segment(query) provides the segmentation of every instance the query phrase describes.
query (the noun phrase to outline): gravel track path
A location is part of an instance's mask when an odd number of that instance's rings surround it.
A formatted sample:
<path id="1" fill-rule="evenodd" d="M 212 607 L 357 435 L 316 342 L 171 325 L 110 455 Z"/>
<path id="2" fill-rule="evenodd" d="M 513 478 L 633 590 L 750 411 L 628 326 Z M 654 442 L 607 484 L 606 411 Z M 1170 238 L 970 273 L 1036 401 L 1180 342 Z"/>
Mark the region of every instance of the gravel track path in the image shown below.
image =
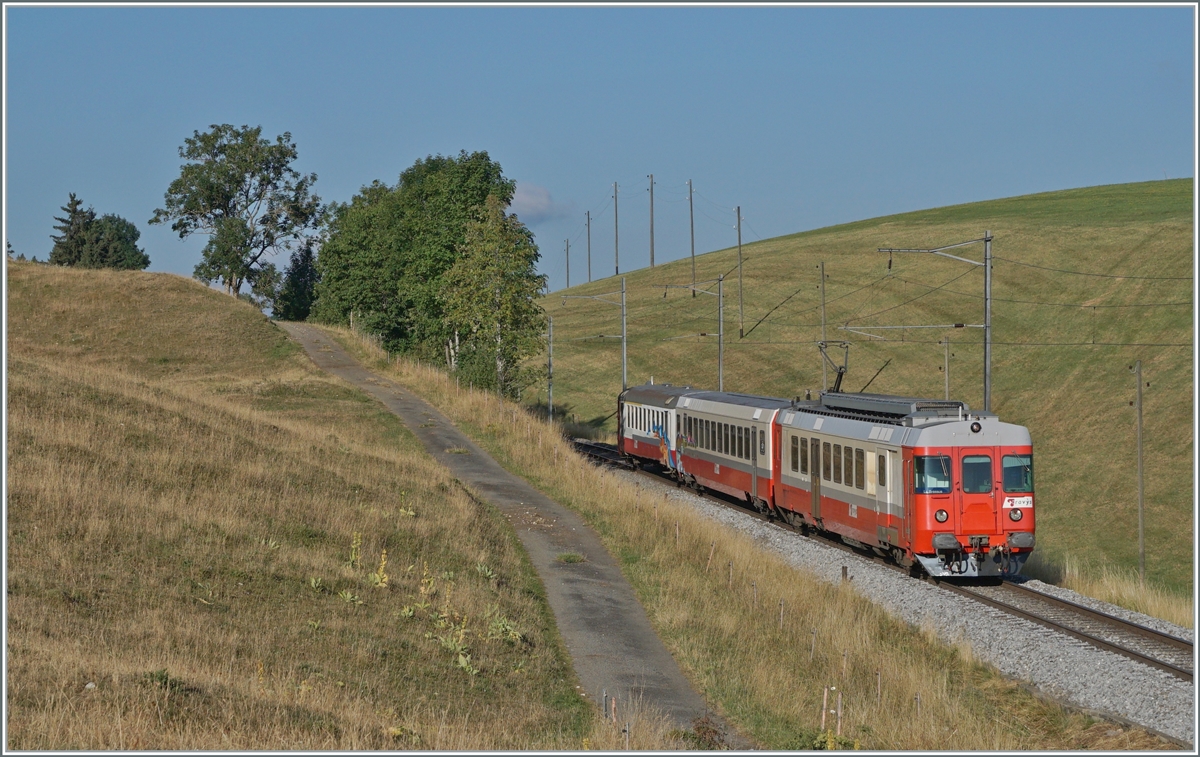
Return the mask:
<path id="1" fill-rule="evenodd" d="M 1183 742 L 1194 745 L 1196 719 L 1194 686 L 1169 674 L 1095 647 L 1066 635 L 953 594 L 860 557 L 735 510 L 714 503 L 685 490 L 620 471 L 643 488 L 654 489 L 694 508 L 705 517 L 744 532 L 794 566 L 830 583 L 840 582 L 842 566 L 846 566 L 856 591 L 914 626 L 931 628 L 947 643 L 966 642 L 977 658 L 993 666 L 1005 676 L 1029 684 L 1041 692 L 1066 704 L 1120 721 L 1127 721 Z M 1033 580 L 1028 586 L 1191 640 L 1193 633 L 1189 630 Z"/>

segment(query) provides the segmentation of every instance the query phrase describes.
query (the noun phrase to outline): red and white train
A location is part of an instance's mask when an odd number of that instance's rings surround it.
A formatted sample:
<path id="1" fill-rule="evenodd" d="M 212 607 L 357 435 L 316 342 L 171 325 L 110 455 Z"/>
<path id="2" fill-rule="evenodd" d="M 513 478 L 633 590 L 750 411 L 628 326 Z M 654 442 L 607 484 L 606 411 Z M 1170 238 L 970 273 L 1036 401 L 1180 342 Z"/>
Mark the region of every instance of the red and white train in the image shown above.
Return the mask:
<path id="1" fill-rule="evenodd" d="M 851 545 L 869 548 L 908 567 L 918 564 L 931 576 L 975 577 L 1017 574 L 1034 547 L 1034 497 L 1031 436 L 1025 427 L 1001 422 L 995 414 L 972 412 L 964 402 L 823 391 L 816 400 L 791 400 L 656 384 L 628 388 L 618 398 L 618 450 L 625 456 L 663 466 L 681 483 L 723 492 L 801 528 L 832 532 Z"/>

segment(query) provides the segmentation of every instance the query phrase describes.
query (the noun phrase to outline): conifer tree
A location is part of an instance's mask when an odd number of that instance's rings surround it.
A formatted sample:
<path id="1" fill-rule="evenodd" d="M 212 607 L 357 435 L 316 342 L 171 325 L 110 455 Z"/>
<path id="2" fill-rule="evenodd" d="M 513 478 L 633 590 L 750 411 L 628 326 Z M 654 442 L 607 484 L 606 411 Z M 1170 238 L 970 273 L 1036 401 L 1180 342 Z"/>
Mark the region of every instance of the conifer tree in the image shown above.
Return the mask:
<path id="1" fill-rule="evenodd" d="M 315 258 L 311 242 L 291 254 L 289 265 L 284 273 L 284 280 L 273 313 L 277 319 L 290 321 L 305 321 L 310 313 L 315 294 L 315 289 L 320 277 L 315 265 Z"/>
<path id="2" fill-rule="evenodd" d="M 50 236 L 54 243 L 48 262 L 52 264 L 69 266 L 78 264 L 84 256 L 88 241 L 89 228 L 96 218 L 94 211 L 89 207 L 86 211 L 82 207 L 83 203 L 74 193 L 70 193 L 68 205 L 60 207 L 66 217 L 53 217 L 60 224 L 52 227 L 62 233 Z"/>

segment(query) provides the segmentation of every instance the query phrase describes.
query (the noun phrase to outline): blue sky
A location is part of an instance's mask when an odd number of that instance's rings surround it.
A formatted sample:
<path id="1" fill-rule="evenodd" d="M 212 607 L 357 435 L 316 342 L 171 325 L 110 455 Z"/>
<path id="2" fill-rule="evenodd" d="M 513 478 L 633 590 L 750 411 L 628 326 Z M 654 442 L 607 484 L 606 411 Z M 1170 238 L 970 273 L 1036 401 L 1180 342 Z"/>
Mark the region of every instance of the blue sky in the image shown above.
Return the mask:
<path id="1" fill-rule="evenodd" d="M 648 265 L 648 174 L 655 174 L 655 250 L 657 263 L 689 254 L 686 180 L 695 182 L 696 254 L 736 243 L 734 205 L 741 205 L 745 241 L 904 211 L 1072 187 L 1194 176 L 1195 159 L 1195 20 L 1193 7 L 487 7 L 5 7 L 5 236 L 18 253 L 46 258 L 55 216 L 72 191 L 100 213 L 117 213 L 138 224 L 152 269 L 190 275 L 206 239 L 179 240 L 168 228 L 146 224 L 180 167 L 177 149 L 192 132 L 219 123 L 261 125 L 270 137 L 289 130 L 299 149 L 298 170 L 318 173 L 317 192 L 325 200 L 346 201 L 373 179 L 394 183 L 402 170 L 426 155 L 486 150 L 518 184 L 516 210 L 535 232 L 552 290 L 565 285 L 564 239 L 572 239 L 571 282 L 586 280 L 584 212 L 592 211 L 592 276 L 614 274 L 612 184 L 618 181 L 621 271 Z"/>

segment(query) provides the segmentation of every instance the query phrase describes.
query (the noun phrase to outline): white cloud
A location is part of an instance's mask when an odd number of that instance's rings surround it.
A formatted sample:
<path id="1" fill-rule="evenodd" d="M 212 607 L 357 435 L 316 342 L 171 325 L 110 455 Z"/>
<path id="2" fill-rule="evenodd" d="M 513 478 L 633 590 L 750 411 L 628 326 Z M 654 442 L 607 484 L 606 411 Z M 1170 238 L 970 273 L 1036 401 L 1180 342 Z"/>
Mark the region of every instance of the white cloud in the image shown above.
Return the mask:
<path id="1" fill-rule="evenodd" d="M 572 206 L 555 202 L 546 188 L 526 182 L 518 182 L 509 211 L 516 214 L 526 225 L 532 226 L 546 221 L 562 219 L 570 215 L 573 210 Z"/>

